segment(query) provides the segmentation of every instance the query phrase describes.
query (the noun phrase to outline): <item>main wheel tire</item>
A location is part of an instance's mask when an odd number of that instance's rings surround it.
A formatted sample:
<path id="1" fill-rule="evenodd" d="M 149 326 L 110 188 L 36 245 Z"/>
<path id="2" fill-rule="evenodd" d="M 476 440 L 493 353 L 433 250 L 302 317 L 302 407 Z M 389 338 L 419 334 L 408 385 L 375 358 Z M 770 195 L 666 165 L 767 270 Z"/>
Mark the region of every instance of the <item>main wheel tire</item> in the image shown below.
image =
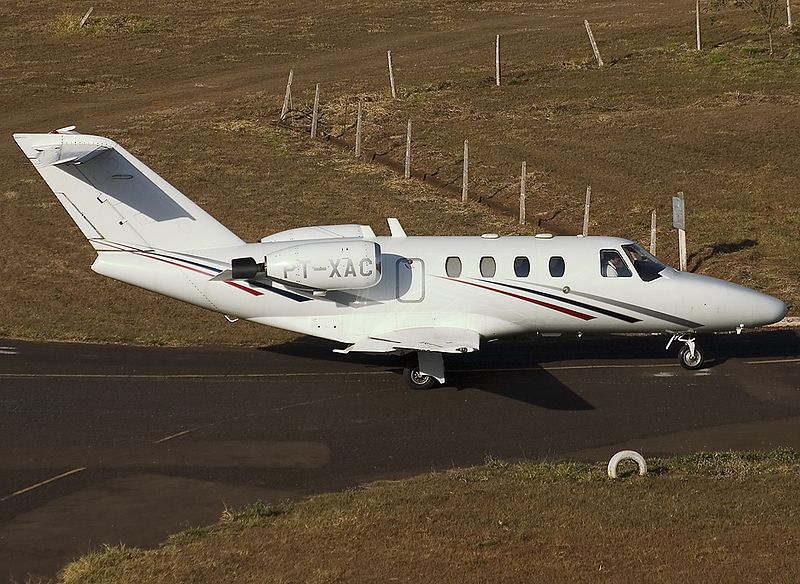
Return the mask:
<path id="1" fill-rule="evenodd" d="M 434 387 L 437 383 L 435 378 L 429 375 L 421 374 L 418 365 L 411 366 L 406 366 L 404 369 L 403 375 L 406 382 L 409 387 L 414 390 L 428 390 Z"/>
<path id="2" fill-rule="evenodd" d="M 694 356 L 692 356 L 689 347 L 685 345 L 679 352 L 679 357 L 680 363 L 686 370 L 698 370 L 703 366 L 704 360 L 703 354 L 699 346 L 695 344 Z"/>

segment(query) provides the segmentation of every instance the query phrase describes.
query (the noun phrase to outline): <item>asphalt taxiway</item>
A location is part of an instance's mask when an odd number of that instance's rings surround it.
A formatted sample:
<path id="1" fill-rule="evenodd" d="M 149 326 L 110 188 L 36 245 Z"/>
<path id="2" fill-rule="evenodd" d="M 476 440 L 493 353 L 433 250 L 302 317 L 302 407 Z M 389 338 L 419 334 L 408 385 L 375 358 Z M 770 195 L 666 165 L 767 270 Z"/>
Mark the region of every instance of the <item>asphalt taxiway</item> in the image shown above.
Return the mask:
<path id="1" fill-rule="evenodd" d="M 447 360 L 448 386 L 425 392 L 407 390 L 393 358 L 333 355 L 328 343 L 305 341 L 264 349 L 198 348 L 152 348 L 60 343 L 38 343 L 0 340 L 0 580 L 53 573 L 68 560 L 104 543 L 151 547 L 176 530 L 215 521 L 226 506 L 235 507 L 260 499 L 271 503 L 372 481 L 484 462 L 487 457 L 603 460 L 624 447 L 652 456 L 709 449 L 766 449 L 781 446 L 800 448 L 800 335 L 791 329 L 705 339 L 710 368 L 695 372 L 680 369 L 673 352 L 665 353 L 663 337 L 615 337 L 490 343 L 479 353 Z"/>

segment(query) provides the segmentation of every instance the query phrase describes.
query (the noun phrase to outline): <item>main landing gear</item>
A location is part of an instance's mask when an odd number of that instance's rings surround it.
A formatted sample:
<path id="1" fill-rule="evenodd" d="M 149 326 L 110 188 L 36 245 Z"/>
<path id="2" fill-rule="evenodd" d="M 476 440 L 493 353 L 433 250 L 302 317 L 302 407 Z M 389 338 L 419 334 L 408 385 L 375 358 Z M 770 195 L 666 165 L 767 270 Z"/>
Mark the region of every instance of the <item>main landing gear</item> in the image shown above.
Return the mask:
<path id="1" fill-rule="evenodd" d="M 444 367 L 442 354 L 425 351 L 418 351 L 416 356 L 412 356 L 410 360 L 404 368 L 403 375 L 406 382 L 409 387 L 414 390 L 427 390 L 432 388 L 439 384 L 444 383 Z"/>
<path id="2" fill-rule="evenodd" d="M 704 356 L 700 347 L 696 341 L 693 332 L 674 333 L 665 347 L 669 349 L 673 342 L 678 341 L 685 344 L 679 351 L 678 355 L 681 366 L 688 370 L 697 370 L 703 367 L 704 361 Z"/>

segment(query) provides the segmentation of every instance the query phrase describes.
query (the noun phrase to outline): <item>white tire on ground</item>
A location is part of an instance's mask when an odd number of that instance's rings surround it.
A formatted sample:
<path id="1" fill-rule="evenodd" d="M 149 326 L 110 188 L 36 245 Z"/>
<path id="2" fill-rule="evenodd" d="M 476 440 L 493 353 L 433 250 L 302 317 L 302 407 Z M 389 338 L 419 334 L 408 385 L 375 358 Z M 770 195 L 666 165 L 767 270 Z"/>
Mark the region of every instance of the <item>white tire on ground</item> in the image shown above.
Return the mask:
<path id="1" fill-rule="evenodd" d="M 644 458 L 637 452 L 629 450 L 625 450 L 617 453 L 610 459 L 607 470 L 609 478 L 617 479 L 617 468 L 621 461 L 626 460 L 632 460 L 637 463 L 639 470 L 639 475 L 642 476 L 646 475 L 647 471 L 647 466 Z"/>

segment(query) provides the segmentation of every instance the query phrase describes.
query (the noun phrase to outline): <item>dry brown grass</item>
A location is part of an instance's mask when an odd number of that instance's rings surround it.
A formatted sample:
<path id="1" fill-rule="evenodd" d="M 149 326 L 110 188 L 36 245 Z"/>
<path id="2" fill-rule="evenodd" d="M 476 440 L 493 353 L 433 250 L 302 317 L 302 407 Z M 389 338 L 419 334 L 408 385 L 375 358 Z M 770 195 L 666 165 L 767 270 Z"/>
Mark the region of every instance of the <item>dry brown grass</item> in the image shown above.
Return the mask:
<path id="1" fill-rule="evenodd" d="M 353 491 L 316 497 L 292 506 L 272 506 L 259 503 L 237 513 L 227 512 L 219 524 L 178 534 L 153 551 L 114 547 L 81 559 L 65 568 L 58 579 L 65 584 L 116 582 L 354 582 L 568 582 L 635 581 L 796 582 L 800 576 L 800 560 L 796 554 L 800 538 L 800 505 L 795 494 L 800 471 L 800 457 L 792 450 L 763 453 L 709 453 L 649 462 L 652 472 L 645 478 L 631 476 L 615 482 L 605 478 L 603 465 L 505 462 L 491 459 L 485 466 L 426 475 L 407 480 L 375 483 Z"/>
<path id="2" fill-rule="evenodd" d="M 158 28 L 156 24 L 152 19 L 138 15 L 106 15 L 92 14 L 82 28 L 80 25 L 83 15 L 65 13 L 57 16 L 48 26 L 48 30 L 54 35 L 61 36 L 81 35 L 86 36 L 105 36 L 123 34 L 140 34 L 156 32 Z"/>

